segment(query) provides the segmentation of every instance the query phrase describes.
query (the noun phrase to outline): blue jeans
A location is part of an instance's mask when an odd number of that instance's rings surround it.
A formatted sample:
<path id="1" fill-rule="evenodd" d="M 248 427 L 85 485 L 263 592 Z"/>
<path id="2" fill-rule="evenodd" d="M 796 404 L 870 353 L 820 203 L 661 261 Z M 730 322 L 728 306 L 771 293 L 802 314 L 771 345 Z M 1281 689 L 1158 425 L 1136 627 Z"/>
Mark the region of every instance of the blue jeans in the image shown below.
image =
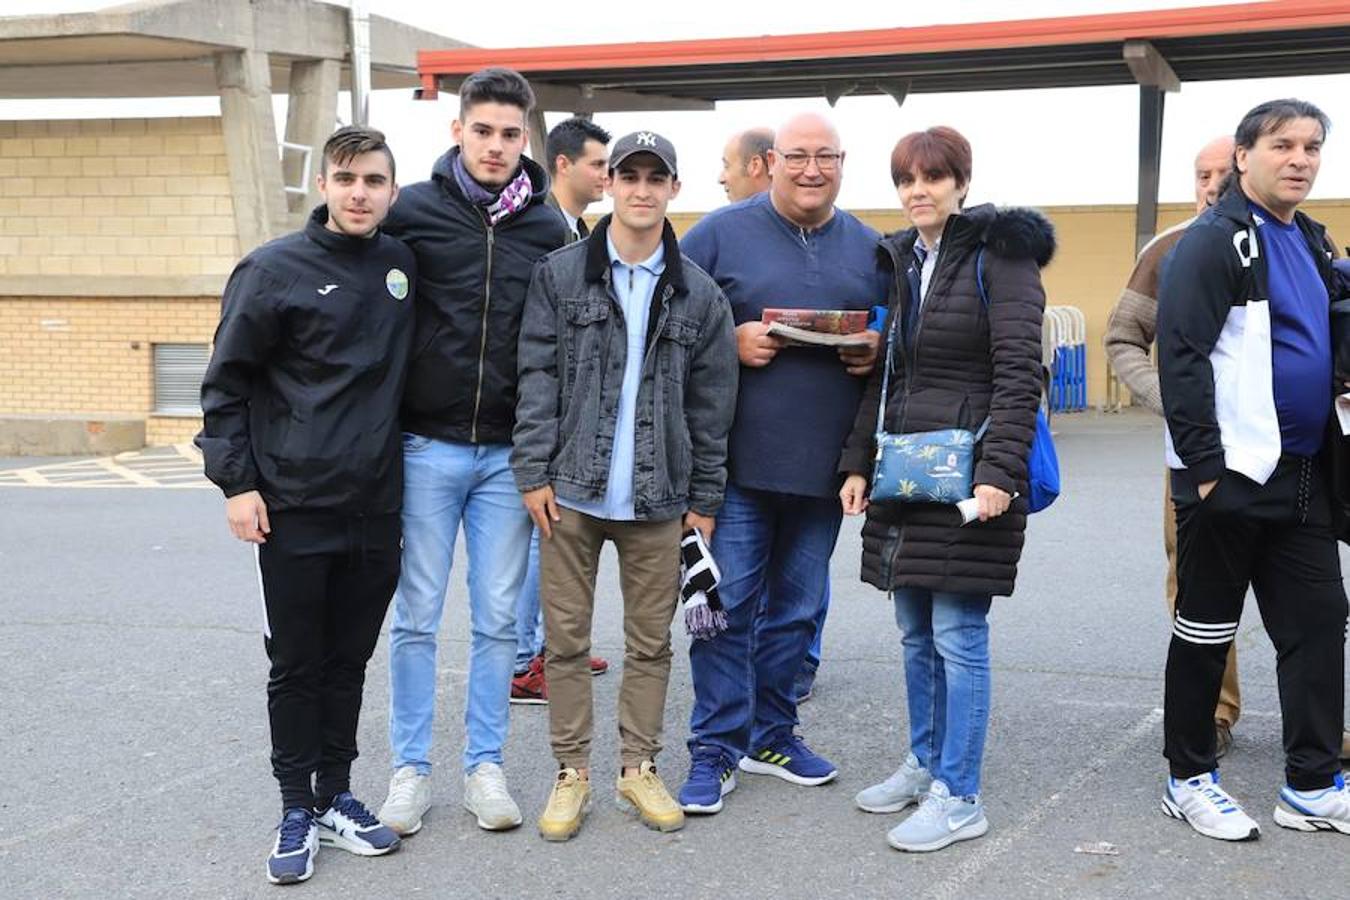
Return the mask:
<path id="1" fill-rule="evenodd" d="M 509 446 L 448 443 L 415 434 L 404 434 L 405 489 L 402 516 L 404 547 L 390 635 L 391 694 L 390 735 L 393 768 L 411 765 L 424 774 L 430 771 L 429 753 L 436 702 L 436 639 L 444 604 L 457 535 L 462 524 L 467 544 L 471 642 L 465 713 L 466 735 L 463 763 L 466 774 L 485 761 L 500 764 L 508 729 L 509 694 L 516 646 L 516 602 L 525 573 L 531 525 L 509 467 Z"/>
<path id="2" fill-rule="evenodd" d="M 896 621 L 902 633 L 911 749 L 921 765 L 948 786 L 953 796 L 965 797 L 978 795 L 991 692 L 988 616 L 991 597 L 905 588 L 893 592 Z"/>
<path id="3" fill-rule="evenodd" d="M 544 633 L 539 593 L 539 535 L 537 529 L 533 529 L 531 534 L 527 569 L 516 603 L 516 633 L 517 645 L 514 668 L 517 673 L 525 672 L 531 660 L 543 651 Z"/>
<path id="4" fill-rule="evenodd" d="M 723 575 L 719 593 L 728 615 L 728 629 L 711 640 L 692 640 L 689 653 L 695 693 L 689 747 L 716 746 L 734 759 L 787 737 L 798 723 L 793 683 L 814 637 L 828 578 L 828 565 L 841 524 L 841 508 L 836 498 L 816 498 L 751 490 L 728 484 L 710 549 Z"/>
<path id="5" fill-rule="evenodd" d="M 830 604 L 830 590 L 827 570 L 826 583 L 823 599 L 820 610 L 814 622 L 814 636 L 805 658 L 805 663 L 813 672 L 818 669 L 821 661 L 823 638 L 823 631 Z"/>

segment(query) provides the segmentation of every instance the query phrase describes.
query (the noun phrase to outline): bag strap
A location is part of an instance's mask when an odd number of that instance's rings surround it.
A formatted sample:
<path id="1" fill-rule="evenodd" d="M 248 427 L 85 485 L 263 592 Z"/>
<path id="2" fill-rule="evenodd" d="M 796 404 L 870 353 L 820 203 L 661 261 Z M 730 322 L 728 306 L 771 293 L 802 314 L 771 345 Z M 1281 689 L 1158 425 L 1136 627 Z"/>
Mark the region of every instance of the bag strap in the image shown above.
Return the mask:
<path id="1" fill-rule="evenodd" d="M 878 400 L 878 407 L 876 427 L 874 434 L 878 443 L 884 433 L 884 415 L 888 396 L 889 382 L 897 321 L 899 316 L 893 315 L 887 334 L 887 343 L 885 357 L 883 361 L 883 378 L 880 396 Z"/>

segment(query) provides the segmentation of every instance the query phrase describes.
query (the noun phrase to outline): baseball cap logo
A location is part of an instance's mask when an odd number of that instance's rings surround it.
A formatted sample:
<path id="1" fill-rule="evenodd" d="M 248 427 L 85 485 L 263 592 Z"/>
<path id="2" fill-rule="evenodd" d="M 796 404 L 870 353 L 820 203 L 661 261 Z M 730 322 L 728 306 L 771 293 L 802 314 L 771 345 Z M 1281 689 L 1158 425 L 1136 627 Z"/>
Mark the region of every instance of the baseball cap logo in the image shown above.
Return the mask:
<path id="1" fill-rule="evenodd" d="M 656 147 L 656 136 L 650 132 L 639 132 L 636 137 L 635 143 L 640 146 Z"/>

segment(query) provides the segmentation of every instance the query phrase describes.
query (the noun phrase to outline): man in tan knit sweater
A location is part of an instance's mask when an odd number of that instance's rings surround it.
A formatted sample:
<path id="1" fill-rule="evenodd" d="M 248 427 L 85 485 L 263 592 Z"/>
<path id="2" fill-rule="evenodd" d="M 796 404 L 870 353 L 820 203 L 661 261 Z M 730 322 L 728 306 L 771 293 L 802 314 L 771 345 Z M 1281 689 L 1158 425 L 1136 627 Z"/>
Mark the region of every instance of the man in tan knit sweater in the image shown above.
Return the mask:
<path id="1" fill-rule="evenodd" d="M 1160 416 L 1163 412 L 1158 373 L 1150 352 L 1156 336 L 1158 283 L 1164 258 L 1179 241 L 1192 218 L 1157 235 L 1143 250 L 1110 316 L 1104 338 L 1105 351 L 1115 373 L 1130 391 L 1134 400 Z M 1217 200 L 1220 186 L 1231 167 L 1234 144 L 1233 137 L 1225 136 L 1213 139 L 1201 149 L 1195 160 L 1195 197 L 1197 215 Z M 1236 643 L 1230 649 L 1215 717 L 1218 756 L 1222 757 L 1232 745 L 1231 730 L 1240 715 L 1240 697 L 1236 659 Z M 1168 479 L 1164 479 L 1164 542 L 1168 563 L 1166 597 L 1170 614 L 1175 614 L 1177 585 L 1176 574 L 1176 522 Z"/>

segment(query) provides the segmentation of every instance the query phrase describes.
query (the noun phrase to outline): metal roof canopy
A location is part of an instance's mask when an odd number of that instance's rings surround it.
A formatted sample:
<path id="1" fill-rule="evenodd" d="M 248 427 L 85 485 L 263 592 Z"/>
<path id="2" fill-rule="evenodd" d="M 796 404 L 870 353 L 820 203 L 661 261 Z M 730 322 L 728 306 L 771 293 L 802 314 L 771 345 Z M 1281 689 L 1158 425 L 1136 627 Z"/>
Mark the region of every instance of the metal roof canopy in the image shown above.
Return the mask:
<path id="1" fill-rule="evenodd" d="M 433 98 L 440 88 L 453 89 L 470 73 L 491 64 L 513 68 L 528 76 L 544 109 L 585 113 L 628 110 L 712 109 L 716 101 L 824 96 L 832 105 L 845 95 L 888 94 L 901 104 L 908 94 L 1137 84 L 1140 88 L 1140 163 L 1136 243 L 1141 249 L 1155 230 L 1164 94 L 1189 81 L 1342 73 L 1350 70 L 1350 3 L 1345 0 L 1285 0 L 1204 7 L 893 29 L 685 41 L 488 50 L 476 48 L 423 51 L 417 55 L 422 97 Z"/>

